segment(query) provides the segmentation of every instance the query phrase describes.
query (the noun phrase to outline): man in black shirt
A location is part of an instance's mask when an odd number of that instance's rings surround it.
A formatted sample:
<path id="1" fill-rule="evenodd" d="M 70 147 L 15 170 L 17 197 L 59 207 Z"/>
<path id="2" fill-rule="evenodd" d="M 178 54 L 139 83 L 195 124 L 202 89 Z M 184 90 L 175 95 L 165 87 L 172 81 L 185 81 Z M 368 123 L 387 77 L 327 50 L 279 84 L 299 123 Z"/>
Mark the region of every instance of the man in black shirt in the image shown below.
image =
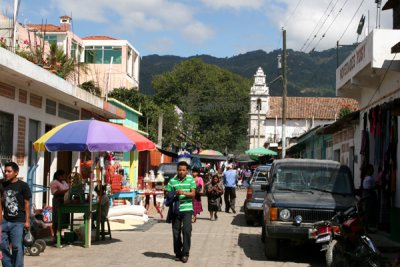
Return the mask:
<path id="1" fill-rule="evenodd" d="M 1 247 L 3 256 L 2 265 L 8 267 L 17 267 L 24 266 L 24 253 L 22 244 L 23 242 L 23 232 L 24 228 L 28 230 L 30 229 L 30 199 L 32 195 L 30 190 L 28 184 L 18 179 L 19 167 L 15 162 L 9 162 L 5 164 L 5 179 L 3 183 L 3 210 L 4 212 L 2 224 L 2 242 Z M 12 245 L 12 254 L 10 251 L 10 242 Z"/>

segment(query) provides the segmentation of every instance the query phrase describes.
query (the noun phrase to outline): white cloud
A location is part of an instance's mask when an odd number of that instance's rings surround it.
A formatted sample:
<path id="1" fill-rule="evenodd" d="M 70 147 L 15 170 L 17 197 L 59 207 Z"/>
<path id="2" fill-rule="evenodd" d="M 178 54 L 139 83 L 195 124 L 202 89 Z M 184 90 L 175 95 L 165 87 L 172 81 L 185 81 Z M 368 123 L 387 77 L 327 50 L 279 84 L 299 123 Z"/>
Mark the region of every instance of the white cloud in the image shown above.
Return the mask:
<path id="1" fill-rule="evenodd" d="M 255 9 L 261 7 L 263 2 L 262 0 L 202 0 L 203 3 L 207 6 L 215 9 L 230 8 L 236 9 L 247 8 Z"/>
<path id="2" fill-rule="evenodd" d="M 185 36 L 197 41 L 203 41 L 210 37 L 213 31 L 208 26 L 197 20 L 193 17 L 194 7 L 180 3 L 163 0 L 132 0 L 128 1 L 124 0 L 97 0 L 95 3 L 91 0 L 73 0 L 65 1 L 51 0 L 58 3 L 57 9 L 62 13 L 73 14 L 73 18 L 108 24 L 118 32 L 132 32 L 138 30 L 156 32 L 177 30 Z"/>
<path id="3" fill-rule="evenodd" d="M 183 28 L 183 32 L 187 39 L 194 43 L 202 43 L 210 38 L 214 35 L 214 32 L 201 22 L 195 22 L 189 24 Z"/>
<path id="4" fill-rule="evenodd" d="M 159 39 L 158 39 L 153 42 L 147 43 L 146 46 L 147 50 L 151 53 L 157 53 L 161 54 L 168 53 L 170 50 L 175 44 L 175 43 L 172 39 L 168 38 L 161 38 Z"/>
<path id="5" fill-rule="evenodd" d="M 264 10 L 267 17 L 279 30 L 283 25 L 287 30 L 287 47 L 297 50 L 307 47 L 306 52 L 310 51 L 314 47 L 319 50 L 335 47 L 337 41 L 342 35 L 361 2 L 362 1 L 348 1 L 340 13 L 340 9 L 346 1 L 344 0 L 332 1 L 332 5 L 327 8 L 331 0 L 321 0 L 317 2 L 313 0 L 303 0 L 299 5 L 295 12 L 293 13 L 298 1 L 288 0 L 268 0 L 268 9 Z M 356 30 L 362 14 L 367 15 L 369 9 L 370 19 L 370 30 L 375 29 L 376 7 L 373 1 L 365 1 L 355 16 L 339 43 L 346 44 L 353 44 L 357 39 Z M 391 11 L 382 11 L 381 16 L 381 28 L 391 28 L 391 19 L 392 15 Z M 368 19 L 365 20 L 364 30 L 368 27 L 367 23 Z M 320 20 L 326 9 L 328 10 L 322 20 Z M 337 15 L 337 17 L 328 31 L 329 26 Z M 310 42 L 306 42 L 311 33 Z M 318 25 L 316 29 L 312 34 L 312 30 Z M 332 6 L 337 2 L 336 7 Z M 361 41 L 364 35 L 359 38 Z M 328 15 L 333 8 L 333 10 L 329 16 Z M 325 37 L 322 37 L 325 32 Z M 325 23 L 322 22 L 326 19 Z M 319 32 L 316 32 L 321 28 Z"/>

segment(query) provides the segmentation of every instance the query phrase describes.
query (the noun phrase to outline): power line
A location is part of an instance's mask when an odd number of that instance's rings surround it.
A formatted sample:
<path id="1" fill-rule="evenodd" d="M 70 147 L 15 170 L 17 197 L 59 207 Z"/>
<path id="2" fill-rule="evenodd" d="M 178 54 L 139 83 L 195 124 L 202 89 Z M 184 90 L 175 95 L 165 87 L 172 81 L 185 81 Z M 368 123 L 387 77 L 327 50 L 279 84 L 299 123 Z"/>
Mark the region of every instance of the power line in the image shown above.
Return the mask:
<path id="1" fill-rule="evenodd" d="M 296 7 L 294 9 L 286 21 L 283 25 L 283 27 L 287 26 L 287 25 L 291 19 L 292 19 L 300 4 L 303 0 L 299 0 L 297 3 Z"/>
<path id="2" fill-rule="evenodd" d="M 318 35 L 320 31 L 323 27 L 330 16 L 334 10 L 334 9 L 339 1 L 340 0 L 336 0 L 336 1 L 329 13 L 326 17 L 324 21 L 323 22 L 314 36 L 314 37 L 310 42 L 305 49 L 306 51 L 308 48 Z"/>
<path id="3" fill-rule="evenodd" d="M 306 45 L 310 39 L 312 35 L 317 28 L 319 24 L 323 19 L 323 18 L 325 15 L 325 14 L 329 9 L 329 8 L 331 5 L 333 1 L 334 0 L 331 0 L 323 14 L 317 23 L 314 28 L 310 33 L 310 34 L 307 39 L 303 45 L 300 49 L 300 51 L 303 51 L 303 49 Z"/>
<path id="4" fill-rule="evenodd" d="M 348 24 L 341 36 L 338 41 L 339 43 L 340 41 L 346 32 L 354 18 L 361 7 L 365 0 L 362 0 L 356 11 Z"/>
<path id="5" fill-rule="evenodd" d="M 346 0 L 343 4 L 334 18 L 328 27 L 319 40 L 312 50 L 313 51 L 314 51 L 321 41 L 326 35 L 329 30 L 340 14 L 346 4 L 347 4 L 348 0 Z"/>

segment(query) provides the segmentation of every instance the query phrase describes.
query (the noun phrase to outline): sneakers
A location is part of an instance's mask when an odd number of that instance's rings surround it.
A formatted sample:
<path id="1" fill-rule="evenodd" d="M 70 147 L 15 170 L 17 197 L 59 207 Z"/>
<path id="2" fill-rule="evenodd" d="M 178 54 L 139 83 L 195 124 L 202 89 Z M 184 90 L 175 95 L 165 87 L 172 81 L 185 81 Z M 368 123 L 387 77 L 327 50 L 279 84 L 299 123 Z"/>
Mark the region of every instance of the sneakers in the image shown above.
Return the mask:
<path id="1" fill-rule="evenodd" d="M 232 211 L 235 215 L 236 213 L 236 212 L 234 208 L 232 208 Z"/>

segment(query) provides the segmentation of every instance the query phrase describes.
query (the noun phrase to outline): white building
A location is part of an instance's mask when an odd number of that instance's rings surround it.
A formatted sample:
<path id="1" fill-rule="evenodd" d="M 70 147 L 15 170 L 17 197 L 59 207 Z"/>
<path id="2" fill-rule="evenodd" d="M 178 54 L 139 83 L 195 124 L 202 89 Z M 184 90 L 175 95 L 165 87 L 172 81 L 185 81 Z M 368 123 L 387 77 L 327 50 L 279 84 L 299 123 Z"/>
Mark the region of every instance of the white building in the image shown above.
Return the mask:
<path id="1" fill-rule="evenodd" d="M 19 175 L 23 180 L 27 181 L 29 171 L 36 165 L 38 166 L 35 172 L 35 184 L 48 186 L 56 169 L 62 169 L 69 173 L 80 167 L 80 153 L 76 152 L 36 152 L 32 145 L 40 136 L 59 124 L 73 120 L 96 118 L 105 120 L 114 118 L 119 119 L 126 117 L 124 111 L 96 96 L 84 90 L 19 56 L 5 49 L 0 48 L 0 160 L 2 164 L 8 161 L 15 161 L 20 167 Z M 33 202 L 37 208 L 41 208 L 43 204 L 50 204 L 50 195 L 42 192 L 33 192 Z"/>
<path id="2" fill-rule="evenodd" d="M 400 234 L 398 227 L 400 220 L 400 169 L 398 164 L 400 155 L 399 135 L 400 95 L 400 54 L 390 52 L 400 40 L 400 30 L 375 29 L 367 36 L 336 70 L 336 92 L 338 96 L 352 97 L 360 103 L 360 119 L 355 132 L 355 147 L 354 176 L 356 187 L 360 186 L 363 176 L 362 169 L 367 164 L 373 164 L 375 171 L 374 177 L 378 179 L 378 168 L 382 167 L 385 173 L 382 180 L 384 185 L 383 190 L 389 209 L 381 209 L 380 218 L 380 223 L 386 226 L 390 225 L 392 238 L 400 241 Z"/>
<path id="3" fill-rule="evenodd" d="M 249 140 L 249 148 L 264 146 L 281 142 L 282 136 L 282 97 L 272 96 L 269 95 L 269 88 L 266 82 L 266 76 L 260 66 L 254 76 L 254 82 L 250 92 L 250 106 L 248 134 Z M 357 107 L 357 101 L 347 98 L 309 97 L 287 97 L 286 139 L 299 136 L 313 127 L 331 122 L 337 119 L 339 112 L 342 107 L 349 106 Z"/>

